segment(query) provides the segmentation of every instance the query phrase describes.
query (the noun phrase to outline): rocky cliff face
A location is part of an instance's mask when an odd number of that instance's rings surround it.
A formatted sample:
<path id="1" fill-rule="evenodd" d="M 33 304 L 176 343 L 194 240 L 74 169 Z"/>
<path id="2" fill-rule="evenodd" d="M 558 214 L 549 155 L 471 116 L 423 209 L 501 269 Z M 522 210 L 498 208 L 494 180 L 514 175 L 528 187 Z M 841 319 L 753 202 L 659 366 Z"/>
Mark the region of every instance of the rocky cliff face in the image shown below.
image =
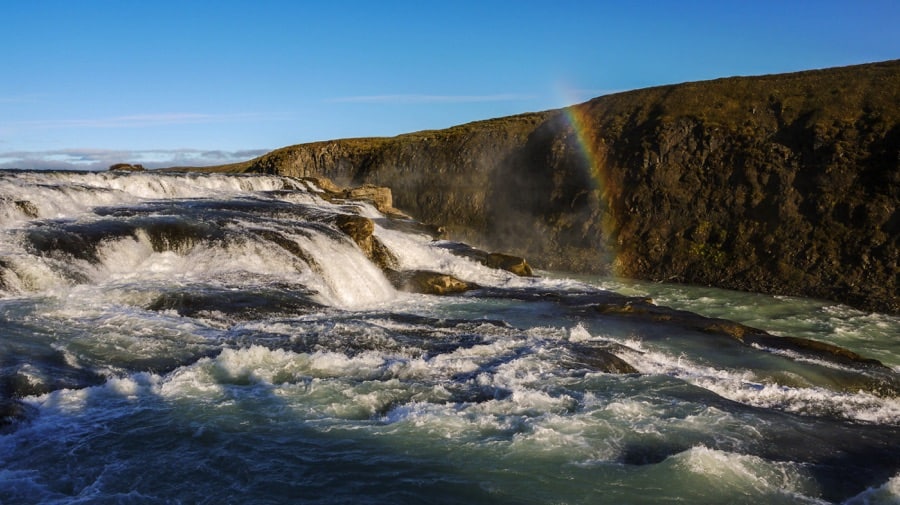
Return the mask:
<path id="1" fill-rule="evenodd" d="M 492 250 L 504 250 L 527 257 L 539 268 L 616 274 L 641 279 L 673 281 L 771 293 L 822 297 L 877 311 L 899 312 L 898 283 L 900 252 L 900 60 L 882 63 L 781 75 L 727 79 L 646 89 L 601 97 L 567 109 L 528 114 L 389 138 L 340 140 L 286 147 L 231 169 L 303 176 L 324 175 L 343 183 L 387 185 L 393 189 L 394 205 L 419 219 L 445 226 L 452 237 Z"/>

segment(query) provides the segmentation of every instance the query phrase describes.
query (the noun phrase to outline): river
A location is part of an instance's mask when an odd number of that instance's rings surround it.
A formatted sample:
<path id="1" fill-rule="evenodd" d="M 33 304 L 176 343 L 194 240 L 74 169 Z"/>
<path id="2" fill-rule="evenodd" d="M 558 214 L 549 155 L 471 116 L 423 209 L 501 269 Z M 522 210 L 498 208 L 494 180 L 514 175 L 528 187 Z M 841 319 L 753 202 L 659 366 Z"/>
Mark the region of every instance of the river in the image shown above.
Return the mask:
<path id="1" fill-rule="evenodd" d="M 0 503 L 263 504 L 267 503 L 384 504 L 899 503 L 900 495 L 900 318 L 823 301 L 547 272 L 523 278 L 455 254 L 453 244 L 433 239 L 401 219 L 384 217 L 370 203 L 329 199 L 311 182 L 286 177 L 189 174 L 2 171 L 0 177 L 0 389 L 6 417 L 0 427 Z M 435 270 L 480 285 L 455 297 L 404 293 L 333 222 L 342 213 L 367 217 L 400 270 Z M 789 336 L 828 343 L 861 355 L 859 360 L 778 343 Z M 724 319 L 764 331 L 740 338 L 714 330 Z"/>

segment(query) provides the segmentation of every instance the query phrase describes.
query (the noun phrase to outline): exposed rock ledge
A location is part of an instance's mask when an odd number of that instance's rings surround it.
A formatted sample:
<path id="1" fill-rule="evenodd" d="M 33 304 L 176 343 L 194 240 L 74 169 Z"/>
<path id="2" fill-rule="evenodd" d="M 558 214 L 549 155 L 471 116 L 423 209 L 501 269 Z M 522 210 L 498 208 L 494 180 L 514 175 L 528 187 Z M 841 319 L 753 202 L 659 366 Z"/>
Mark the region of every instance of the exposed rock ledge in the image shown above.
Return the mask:
<path id="1" fill-rule="evenodd" d="M 388 248 L 383 245 L 374 234 L 374 222 L 369 218 L 354 214 L 343 214 L 335 216 L 334 225 L 349 237 L 359 246 L 363 253 L 386 273 L 388 278 L 397 289 L 419 293 L 440 295 L 455 294 L 478 288 L 477 284 L 458 279 L 448 274 L 426 270 L 404 271 L 396 270 L 398 264 L 397 260 Z M 418 231 L 431 232 L 440 231 L 415 221 L 392 207 L 392 197 L 390 188 L 367 185 L 362 187 L 342 189 L 325 177 L 307 178 L 325 193 L 326 198 L 332 199 L 336 198 L 367 201 L 372 203 L 383 213 L 392 219 L 406 221 L 400 226 L 407 229 L 414 228 Z M 504 253 L 490 253 L 473 248 L 463 244 L 447 244 L 455 247 L 450 251 L 461 256 L 474 259 L 491 268 L 506 270 L 520 276 L 533 276 L 533 270 L 524 258 Z"/>

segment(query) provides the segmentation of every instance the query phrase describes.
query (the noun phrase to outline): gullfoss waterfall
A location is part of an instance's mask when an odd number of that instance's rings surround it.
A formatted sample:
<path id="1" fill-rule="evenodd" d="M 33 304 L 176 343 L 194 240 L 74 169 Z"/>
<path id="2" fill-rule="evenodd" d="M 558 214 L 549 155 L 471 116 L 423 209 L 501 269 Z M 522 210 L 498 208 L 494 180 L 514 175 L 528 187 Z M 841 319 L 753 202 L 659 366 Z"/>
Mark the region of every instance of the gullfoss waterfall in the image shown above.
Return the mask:
<path id="1" fill-rule="evenodd" d="M 336 198 L 308 180 L 283 177 L 161 173 L 90 173 L 6 171 L 0 179 L 0 503 L 666 503 L 896 503 L 900 498 L 900 318 L 820 302 L 678 286 L 633 283 L 542 272 L 540 277 L 523 277 L 485 266 L 457 244 L 435 239 L 413 220 L 381 213 L 372 203 Z M 451 297 L 399 291 L 395 273 L 426 270 L 454 276 L 474 288 Z M 390 260 L 379 264 L 337 224 L 343 215 L 370 219 L 374 238 Z"/>

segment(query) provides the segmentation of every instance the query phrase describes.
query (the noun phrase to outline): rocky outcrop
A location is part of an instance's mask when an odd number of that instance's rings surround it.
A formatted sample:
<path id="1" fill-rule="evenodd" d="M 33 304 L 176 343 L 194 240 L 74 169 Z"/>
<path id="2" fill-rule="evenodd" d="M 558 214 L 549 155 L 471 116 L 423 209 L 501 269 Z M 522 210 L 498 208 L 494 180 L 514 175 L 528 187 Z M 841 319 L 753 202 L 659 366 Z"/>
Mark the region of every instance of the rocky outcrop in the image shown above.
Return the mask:
<path id="1" fill-rule="evenodd" d="M 354 241 L 368 258 L 386 273 L 397 289 L 417 293 L 443 295 L 456 294 L 477 288 L 475 284 L 466 282 L 449 275 L 436 272 L 420 270 L 408 271 L 397 271 L 398 261 L 392 252 L 374 235 L 375 224 L 372 219 L 355 214 L 339 214 L 334 217 L 334 226 Z M 440 227 L 433 227 L 413 220 L 392 206 L 392 193 L 389 188 L 370 185 L 343 189 L 326 177 L 306 177 L 330 200 L 340 199 L 370 202 L 390 219 L 383 224 L 410 232 L 427 234 L 436 239 L 441 237 L 444 232 Z M 504 253 L 490 253 L 473 248 L 465 244 L 446 244 L 450 247 L 457 246 L 452 252 L 475 260 L 491 268 L 506 270 L 520 276 L 533 276 L 533 270 L 524 258 Z"/>
<path id="2" fill-rule="evenodd" d="M 489 253 L 485 260 L 485 265 L 492 268 L 496 268 L 506 270 L 521 276 L 533 276 L 533 270 L 524 258 L 504 253 Z"/>
<path id="3" fill-rule="evenodd" d="M 780 75 L 724 79 L 652 88 L 605 96 L 566 109 L 515 116 L 391 138 L 345 140 L 290 146 L 228 169 L 299 176 L 326 175 L 340 182 L 389 186 L 393 191 L 393 204 L 420 220 L 445 226 L 449 236 L 487 250 L 501 250 L 529 258 L 538 268 L 619 275 L 633 278 L 690 283 L 777 294 L 825 298 L 872 310 L 900 313 L 900 86 L 900 60 L 881 63 Z"/>
<path id="4" fill-rule="evenodd" d="M 387 247 L 382 244 L 373 234 L 374 230 L 374 222 L 370 219 L 362 216 L 354 215 L 339 215 L 336 219 L 335 225 L 353 240 L 372 262 L 384 270 L 396 268 L 397 260 Z"/>

